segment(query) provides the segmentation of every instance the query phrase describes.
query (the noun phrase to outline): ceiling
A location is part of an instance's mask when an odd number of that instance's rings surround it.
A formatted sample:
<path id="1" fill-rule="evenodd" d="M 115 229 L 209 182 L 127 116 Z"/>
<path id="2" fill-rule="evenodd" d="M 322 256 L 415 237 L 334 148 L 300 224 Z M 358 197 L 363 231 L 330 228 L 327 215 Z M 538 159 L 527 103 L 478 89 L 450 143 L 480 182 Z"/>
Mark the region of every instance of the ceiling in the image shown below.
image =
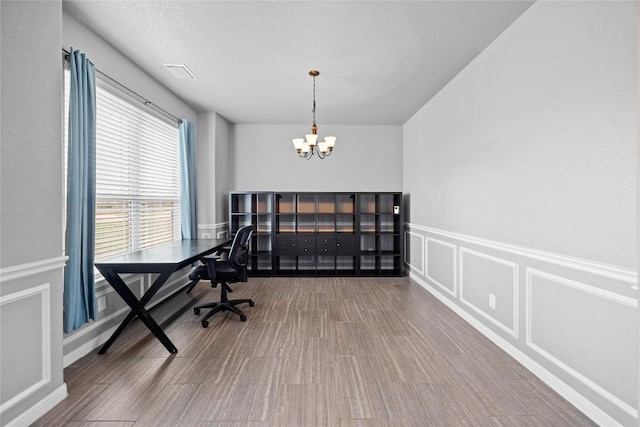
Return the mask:
<path id="1" fill-rule="evenodd" d="M 310 122 L 312 115 L 312 79 L 307 73 L 313 68 L 322 73 L 316 78 L 317 124 L 403 124 L 530 6 L 533 1 L 452 1 L 90 1 L 63 0 L 63 9 L 91 29 L 197 111 L 215 111 L 235 123 L 265 123 L 292 124 Z M 178 80 L 162 66 L 167 63 L 185 63 L 196 76 L 197 80 Z"/>

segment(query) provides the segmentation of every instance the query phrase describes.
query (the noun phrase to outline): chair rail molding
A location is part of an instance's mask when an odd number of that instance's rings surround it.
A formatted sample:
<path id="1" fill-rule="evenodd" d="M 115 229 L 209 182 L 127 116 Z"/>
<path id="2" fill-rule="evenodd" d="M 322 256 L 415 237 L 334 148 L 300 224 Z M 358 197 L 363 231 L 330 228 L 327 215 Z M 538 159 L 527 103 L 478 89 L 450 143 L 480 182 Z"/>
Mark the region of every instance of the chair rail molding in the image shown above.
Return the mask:
<path id="1" fill-rule="evenodd" d="M 228 237 L 229 221 L 225 222 L 212 224 L 198 224 L 197 227 L 198 232 L 197 234 L 199 238 L 223 238 Z"/>
<path id="2" fill-rule="evenodd" d="M 410 223 L 405 223 L 405 228 L 412 230 L 418 230 L 453 239 L 459 240 L 468 243 L 475 244 L 521 256 L 555 264 L 561 266 L 612 279 L 630 284 L 633 290 L 638 290 L 638 271 L 622 267 L 551 252 L 536 249 L 513 245 L 458 233 L 433 228 Z"/>
<path id="3" fill-rule="evenodd" d="M 67 256 L 60 256 L 62 257 L 51 258 L 8 267 L 0 268 L 0 283 L 11 281 L 55 270 L 64 267 L 68 258 Z"/>

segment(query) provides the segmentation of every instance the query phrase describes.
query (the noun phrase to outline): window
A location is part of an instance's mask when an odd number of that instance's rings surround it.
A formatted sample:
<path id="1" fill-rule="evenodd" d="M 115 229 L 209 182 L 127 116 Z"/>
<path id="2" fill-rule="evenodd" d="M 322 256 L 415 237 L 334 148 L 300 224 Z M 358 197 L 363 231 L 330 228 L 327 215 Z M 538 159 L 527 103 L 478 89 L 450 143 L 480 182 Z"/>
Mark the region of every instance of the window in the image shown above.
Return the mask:
<path id="1" fill-rule="evenodd" d="M 104 81 L 96 78 L 96 209 L 95 262 L 174 240 L 181 240 L 180 217 L 180 171 L 179 134 L 177 123 L 171 123 L 151 112 L 141 103 L 132 99 Z M 65 69 L 65 152 L 67 139 L 69 88 L 70 72 Z"/>

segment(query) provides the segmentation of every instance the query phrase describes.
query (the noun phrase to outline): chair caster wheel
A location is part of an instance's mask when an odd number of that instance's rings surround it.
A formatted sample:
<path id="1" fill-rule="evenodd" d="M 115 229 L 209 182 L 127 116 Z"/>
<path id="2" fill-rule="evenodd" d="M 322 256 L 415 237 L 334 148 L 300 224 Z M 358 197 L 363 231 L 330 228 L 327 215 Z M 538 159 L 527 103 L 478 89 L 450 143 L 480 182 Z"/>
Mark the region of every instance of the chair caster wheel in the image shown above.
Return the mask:
<path id="1" fill-rule="evenodd" d="M 194 313 L 195 315 L 199 315 L 200 313 L 200 309 L 198 308 L 194 308 Z"/>
<path id="2" fill-rule="evenodd" d="M 249 304 L 250 307 L 254 307 L 255 303 L 252 301 L 250 301 Z"/>
<path id="3" fill-rule="evenodd" d="M 207 328 L 209 324 L 209 322 L 205 320 L 204 320 L 200 323 L 202 323 L 202 326 L 203 328 Z"/>
<path id="4" fill-rule="evenodd" d="M 247 320 L 247 317 L 245 315 L 241 315 L 240 318 L 241 321 L 243 322 Z"/>

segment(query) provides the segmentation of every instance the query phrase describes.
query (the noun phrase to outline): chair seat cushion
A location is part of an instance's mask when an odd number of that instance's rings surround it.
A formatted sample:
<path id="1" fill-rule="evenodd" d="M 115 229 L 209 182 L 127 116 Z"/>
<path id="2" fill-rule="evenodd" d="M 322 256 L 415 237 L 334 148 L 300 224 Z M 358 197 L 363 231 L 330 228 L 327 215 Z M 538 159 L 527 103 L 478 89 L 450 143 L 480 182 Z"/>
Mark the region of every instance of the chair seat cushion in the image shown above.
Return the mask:
<path id="1" fill-rule="evenodd" d="M 214 264 L 215 266 L 216 280 L 221 282 L 234 281 L 238 280 L 238 272 L 226 261 L 218 261 Z"/>
<path id="2" fill-rule="evenodd" d="M 233 269 L 227 261 L 216 261 L 214 265 L 216 275 L 215 276 L 217 282 L 232 282 L 241 280 L 237 271 Z M 189 277 L 190 280 L 210 280 L 210 278 L 207 265 L 202 265 L 195 268 L 190 272 Z"/>

